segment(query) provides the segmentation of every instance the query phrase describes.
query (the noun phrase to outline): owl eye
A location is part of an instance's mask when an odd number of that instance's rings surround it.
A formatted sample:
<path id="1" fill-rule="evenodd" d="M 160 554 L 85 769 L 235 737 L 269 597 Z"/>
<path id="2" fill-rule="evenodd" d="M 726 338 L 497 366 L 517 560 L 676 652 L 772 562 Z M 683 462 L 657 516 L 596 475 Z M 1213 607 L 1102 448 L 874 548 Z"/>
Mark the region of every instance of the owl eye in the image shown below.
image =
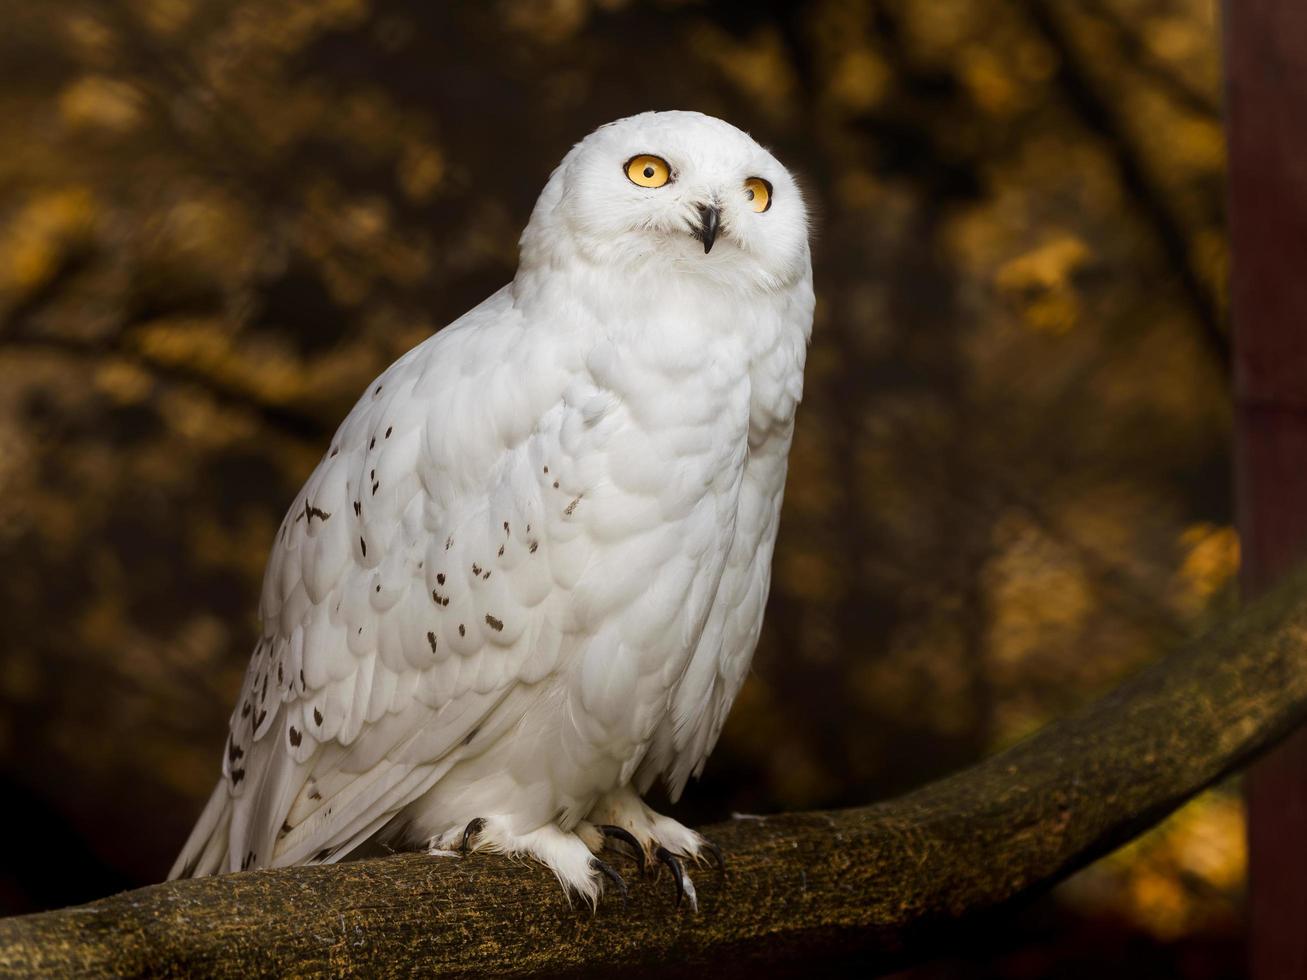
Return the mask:
<path id="1" fill-rule="evenodd" d="M 666 161 L 654 155 L 642 154 L 634 157 L 625 164 L 625 171 L 628 178 L 636 185 L 648 188 L 659 188 L 668 183 L 671 177 L 670 167 Z"/>
<path id="2" fill-rule="evenodd" d="M 756 177 L 749 177 L 744 183 L 745 195 L 750 204 L 753 211 L 760 213 L 769 210 L 772 200 L 772 185 L 764 179 Z"/>

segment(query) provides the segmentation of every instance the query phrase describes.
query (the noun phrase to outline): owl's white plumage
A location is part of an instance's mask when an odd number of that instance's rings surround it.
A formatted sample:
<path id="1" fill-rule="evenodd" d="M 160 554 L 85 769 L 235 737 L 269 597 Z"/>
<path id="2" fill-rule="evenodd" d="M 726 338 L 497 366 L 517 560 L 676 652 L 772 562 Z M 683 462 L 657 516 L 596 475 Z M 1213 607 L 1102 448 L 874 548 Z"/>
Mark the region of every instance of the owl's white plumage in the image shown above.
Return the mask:
<path id="1" fill-rule="evenodd" d="M 813 304 L 805 209 L 791 175 L 746 133 L 697 112 L 636 115 L 601 128 L 574 147 L 549 179 L 522 237 L 519 269 L 512 283 L 398 360 L 373 383 L 346 419 L 282 523 L 269 559 L 260 608 L 263 629 L 235 709 L 220 782 L 171 876 L 338 860 L 375 837 L 451 844 L 474 818 L 485 820 L 475 844 L 542 859 L 568 887 L 592 899 L 600 886 L 589 859 L 596 824 L 622 825 L 644 845 L 695 857 L 698 836 L 644 806 L 637 796 L 662 777 L 675 799 L 711 751 L 748 668 L 761 624 Z M 653 189 L 628 180 L 626 161 L 651 153 L 671 164 L 671 181 Z M 770 182 L 771 207 L 756 213 L 743 183 L 753 176 Z M 704 208 L 720 213 L 720 229 L 709 253 L 702 238 Z"/>

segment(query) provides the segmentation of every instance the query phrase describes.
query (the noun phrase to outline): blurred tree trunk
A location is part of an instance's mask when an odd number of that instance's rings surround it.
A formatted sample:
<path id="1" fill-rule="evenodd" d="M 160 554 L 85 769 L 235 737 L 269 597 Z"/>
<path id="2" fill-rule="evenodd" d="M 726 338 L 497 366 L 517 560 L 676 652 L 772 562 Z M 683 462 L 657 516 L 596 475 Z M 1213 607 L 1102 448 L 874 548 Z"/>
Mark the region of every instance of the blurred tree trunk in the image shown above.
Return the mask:
<path id="1" fill-rule="evenodd" d="M 1243 549 L 1243 584 L 1247 594 L 1259 594 L 1307 551 L 1307 165 L 1307 7 L 1299 0 L 1241 0 L 1225 4 L 1232 265 L 1232 307 L 1236 330 L 1235 389 L 1238 521 Z M 1302 731 L 1252 769 L 1248 781 L 1250 866 L 1250 949 L 1253 978 L 1307 977 L 1307 815 L 1307 731 Z"/>

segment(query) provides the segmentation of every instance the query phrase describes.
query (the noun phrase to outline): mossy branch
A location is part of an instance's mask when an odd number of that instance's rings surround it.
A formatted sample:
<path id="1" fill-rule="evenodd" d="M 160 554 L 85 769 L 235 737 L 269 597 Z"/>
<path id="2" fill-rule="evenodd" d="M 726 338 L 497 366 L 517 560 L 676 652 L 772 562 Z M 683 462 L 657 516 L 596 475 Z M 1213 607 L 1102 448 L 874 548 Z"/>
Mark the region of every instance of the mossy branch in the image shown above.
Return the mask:
<path id="1" fill-rule="evenodd" d="M 556 882 L 540 868 L 482 855 L 453 860 L 407 855 L 337 866 L 261 871 L 151 886 L 76 908 L 0 921 L 0 973 L 137 975 L 468 975 L 662 973 L 698 964 L 727 975 L 802 957 L 863 954 L 873 966 L 927 955 L 956 922 L 1047 886 L 1141 831 L 1290 731 L 1307 710 L 1307 580 L 1300 574 L 1185 650 L 1147 669 L 1104 698 L 991 759 L 897 800 L 857 809 L 738 820 L 704 829 L 728 855 L 728 873 L 720 882 L 708 868 L 697 871 L 701 914 L 674 910 L 669 880 L 634 882 L 626 910 L 610 891 L 596 914 L 567 905 Z"/>

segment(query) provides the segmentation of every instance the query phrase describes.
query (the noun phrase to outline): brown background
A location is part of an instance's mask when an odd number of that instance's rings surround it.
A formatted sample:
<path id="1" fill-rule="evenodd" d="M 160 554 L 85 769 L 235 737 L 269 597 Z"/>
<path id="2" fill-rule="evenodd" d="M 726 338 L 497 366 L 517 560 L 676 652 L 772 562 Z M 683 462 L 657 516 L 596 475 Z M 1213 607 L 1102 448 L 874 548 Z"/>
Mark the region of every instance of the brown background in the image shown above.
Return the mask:
<path id="1" fill-rule="evenodd" d="M 599 123 L 646 108 L 699 108 L 747 128 L 801 176 L 816 214 L 817 321 L 767 624 L 754 671 L 706 773 L 676 811 L 685 819 L 858 803 L 898 792 L 976 759 L 1102 691 L 1228 609 L 1239 548 L 1231 526 L 1219 26 L 1211 0 L 848 0 L 754 3 L 522 0 L 447 5 L 408 0 L 46 0 L 0 0 L 0 678 L 0 780 L 13 833 L 0 863 L 0 912 L 20 912 L 81 901 L 162 876 L 215 779 L 227 715 L 250 650 L 261 567 L 281 514 L 360 390 L 392 359 L 512 277 L 518 234 L 549 171 L 570 145 Z M 1229 788 L 1205 795 L 1154 834 L 1082 874 L 976 948 L 919 971 L 918 976 L 1239 976 L 1243 814 Z"/>

